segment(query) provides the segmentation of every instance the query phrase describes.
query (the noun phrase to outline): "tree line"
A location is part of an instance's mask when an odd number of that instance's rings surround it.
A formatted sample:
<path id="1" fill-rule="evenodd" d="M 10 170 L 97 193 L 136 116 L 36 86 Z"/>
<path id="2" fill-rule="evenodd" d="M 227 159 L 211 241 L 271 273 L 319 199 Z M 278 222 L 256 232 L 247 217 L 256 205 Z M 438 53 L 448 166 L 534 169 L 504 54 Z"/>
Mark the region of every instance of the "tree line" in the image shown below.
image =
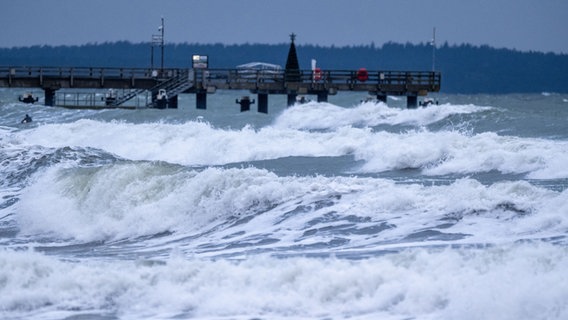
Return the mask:
<path id="1" fill-rule="evenodd" d="M 369 70 L 431 71 L 434 63 L 436 71 L 442 72 L 442 92 L 451 93 L 488 93 L 492 94 L 511 93 L 568 92 L 568 55 L 537 52 L 525 52 L 508 49 L 500 49 L 487 46 L 459 45 L 449 45 L 445 43 L 435 48 L 428 43 L 412 44 L 408 43 L 404 44 L 389 42 L 380 46 L 366 45 L 337 47 L 333 46 L 296 45 L 298 57 L 301 69 L 311 69 L 311 59 L 316 59 L 318 67 L 324 70 L 353 70 L 363 67 Z M 133 67 L 148 68 L 151 64 L 152 50 L 154 58 L 154 67 L 160 67 L 160 47 L 152 47 L 147 43 L 132 43 L 125 41 L 118 42 L 94 43 L 77 46 L 38 46 L 7 48 L 0 48 L 0 66 L 64 66 L 87 67 Z M 289 44 L 241 44 L 237 45 L 183 43 L 164 45 L 164 68 L 191 68 L 191 56 L 195 54 L 208 55 L 210 68 L 233 68 L 238 65 L 254 61 L 265 62 L 285 66 Z"/>

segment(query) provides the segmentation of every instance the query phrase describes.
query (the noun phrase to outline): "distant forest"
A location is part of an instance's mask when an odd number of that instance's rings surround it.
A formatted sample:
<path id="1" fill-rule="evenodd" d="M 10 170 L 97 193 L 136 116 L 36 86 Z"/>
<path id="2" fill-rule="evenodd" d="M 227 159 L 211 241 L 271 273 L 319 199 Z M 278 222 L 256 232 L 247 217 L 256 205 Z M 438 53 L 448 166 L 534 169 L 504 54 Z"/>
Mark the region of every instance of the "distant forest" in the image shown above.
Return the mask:
<path id="1" fill-rule="evenodd" d="M 498 49 L 487 46 L 457 45 L 449 45 L 445 43 L 435 49 L 435 68 L 442 73 L 442 93 L 487 93 L 491 94 L 512 93 L 568 92 L 568 55 L 536 52 L 524 52 L 507 49 Z M 151 48 L 148 43 L 114 42 L 76 46 L 39 46 L 12 48 L 0 48 L 0 66 L 66 66 L 89 67 L 150 67 Z M 350 70 L 362 67 L 373 70 L 430 71 L 432 67 L 432 46 L 428 44 L 402 44 L 389 42 L 380 46 L 371 45 L 339 47 L 326 47 L 310 45 L 296 45 L 301 69 L 311 69 L 311 59 L 316 59 L 318 67 L 323 69 Z M 165 45 L 164 66 L 168 68 L 190 68 L 192 54 L 209 55 L 209 68 L 233 68 L 238 65 L 255 61 L 285 65 L 289 44 L 245 44 L 237 45 L 184 43 Z M 160 66 L 160 47 L 154 47 L 154 66 Z"/>

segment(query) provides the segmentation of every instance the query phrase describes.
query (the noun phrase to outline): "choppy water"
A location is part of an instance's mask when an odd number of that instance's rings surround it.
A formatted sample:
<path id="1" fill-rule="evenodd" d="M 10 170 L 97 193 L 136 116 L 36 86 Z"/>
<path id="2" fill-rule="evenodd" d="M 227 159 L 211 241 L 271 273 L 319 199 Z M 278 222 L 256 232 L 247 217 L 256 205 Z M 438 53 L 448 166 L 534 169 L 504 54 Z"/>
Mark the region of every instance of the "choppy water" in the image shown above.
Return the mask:
<path id="1" fill-rule="evenodd" d="M 208 110 L 194 110 L 194 96 L 181 95 L 179 110 L 73 110 L 17 103 L 18 90 L 0 90 L 0 319 L 484 319 L 568 319 L 568 95 L 556 94 L 486 96 L 436 95 L 441 105 L 407 111 L 404 100 L 389 98 L 387 104 L 359 103 L 363 96 L 349 93 L 331 97 L 329 104 L 312 102 L 285 108 L 285 97 L 270 96 L 269 114 L 240 113 L 234 101 L 242 93 L 222 92 L 209 96 Z M 30 124 L 19 124 L 26 113 L 35 120 Z"/>

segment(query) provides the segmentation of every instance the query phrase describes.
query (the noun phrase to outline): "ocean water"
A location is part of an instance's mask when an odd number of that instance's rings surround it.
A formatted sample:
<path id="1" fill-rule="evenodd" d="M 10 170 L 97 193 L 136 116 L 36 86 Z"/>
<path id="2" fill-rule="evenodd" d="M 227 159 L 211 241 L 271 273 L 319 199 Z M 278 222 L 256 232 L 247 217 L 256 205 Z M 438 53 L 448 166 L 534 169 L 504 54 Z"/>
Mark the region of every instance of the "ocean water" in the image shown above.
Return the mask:
<path id="1" fill-rule="evenodd" d="M 0 319 L 323 319 L 568 319 L 568 95 L 551 93 L 504 95 L 434 95 L 440 105 L 408 110 L 403 99 L 389 97 L 387 103 L 360 102 L 365 96 L 348 92 L 331 97 L 328 103 L 309 102 L 286 108 L 284 96 L 269 96 L 269 113 L 241 112 L 234 100 L 247 92 L 218 92 L 208 97 L 208 110 L 195 110 L 194 95 L 181 95 L 178 110 L 72 110 L 19 103 L 16 98 L 25 91 L 2 89 L 0 93 Z M 19 123 L 26 113 L 35 120 L 29 124 Z"/>

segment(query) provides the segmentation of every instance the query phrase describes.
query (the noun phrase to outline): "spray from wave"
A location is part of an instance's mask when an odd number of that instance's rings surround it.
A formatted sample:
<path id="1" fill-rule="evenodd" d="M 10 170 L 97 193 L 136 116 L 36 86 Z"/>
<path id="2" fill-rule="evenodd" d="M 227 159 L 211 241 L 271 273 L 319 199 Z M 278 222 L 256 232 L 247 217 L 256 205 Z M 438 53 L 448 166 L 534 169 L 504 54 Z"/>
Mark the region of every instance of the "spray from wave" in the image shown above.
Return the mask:
<path id="1" fill-rule="evenodd" d="M 568 266 L 568 253 L 566 249 L 544 244 L 458 250 L 409 250 L 370 259 L 356 260 L 289 258 L 285 260 L 265 257 L 251 257 L 242 261 L 193 259 L 173 254 L 160 263 L 145 260 L 112 262 L 102 261 L 71 263 L 29 252 L 14 252 L 0 251 L 0 277 L 4 280 L 0 290 L 0 308 L 7 317 L 34 317 L 39 311 L 44 319 L 60 319 L 69 316 L 101 318 L 121 317 L 127 319 L 152 318 L 251 319 L 256 317 L 279 319 L 345 318 L 358 319 L 397 319 L 411 317 L 445 319 L 477 319 L 481 318 L 518 319 L 563 319 L 568 317 L 567 278 L 562 276 Z"/>
<path id="2" fill-rule="evenodd" d="M 428 108 L 408 109 L 392 108 L 383 103 L 364 102 L 351 108 L 346 108 L 327 103 L 319 103 L 311 102 L 306 104 L 296 105 L 284 111 L 274 122 L 274 127 L 279 128 L 286 128 L 302 130 L 331 130 L 346 126 L 365 127 L 374 127 L 380 125 L 399 125 L 403 124 L 415 126 L 422 126 L 434 123 L 453 115 L 468 114 L 490 110 L 492 107 L 483 107 L 471 105 L 451 105 L 449 104 L 429 106 Z"/>

